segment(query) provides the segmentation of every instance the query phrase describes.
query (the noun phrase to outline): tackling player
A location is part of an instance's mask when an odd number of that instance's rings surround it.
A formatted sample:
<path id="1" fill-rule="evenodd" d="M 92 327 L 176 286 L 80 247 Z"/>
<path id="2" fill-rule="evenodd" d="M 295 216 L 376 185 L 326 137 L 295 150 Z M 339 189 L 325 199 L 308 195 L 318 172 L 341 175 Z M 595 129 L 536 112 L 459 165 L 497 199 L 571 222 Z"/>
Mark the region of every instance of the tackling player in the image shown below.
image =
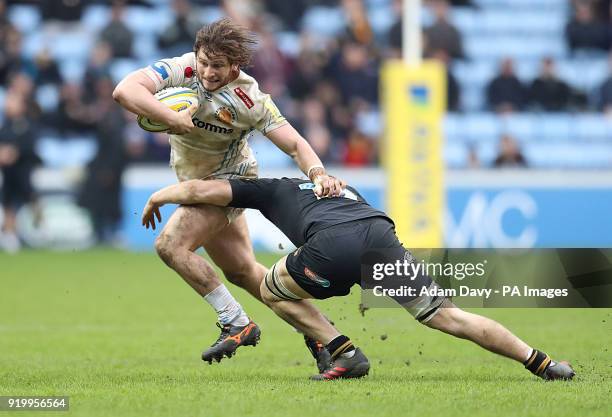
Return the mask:
<path id="1" fill-rule="evenodd" d="M 222 19 L 199 29 L 193 51 L 179 57 L 159 60 L 150 66 L 131 73 L 119 83 L 113 93 L 113 98 L 128 110 L 169 126 L 171 151 L 170 164 L 179 180 L 223 178 L 256 178 L 258 165 L 247 142 L 255 128 L 266 136 L 278 147 L 292 157 L 301 170 L 314 182 L 320 185 L 320 195 L 336 195 L 342 190 L 340 182 L 327 174 L 320 160 L 308 143 L 283 117 L 270 97 L 259 90 L 257 81 L 240 70 L 249 64 L 256 40 L 247 30 L 228 19 Z M 202 246 L 229 281 L 243 288 L 260 301 L 260 282 L 267 269 L 256 262 L 251 245 L 246 221 L 240 208 L 222 208 L 204 204 L 177 208 L 155 241 L 155 248 L 161 259 L 176 272 L 216 310 L 221 331 L 219 338 L 202 356 L 207 361 L 232 355 L 238 346 L 257 343 L 259 330 L 219 279 L 210 264 L 194 252 Z M 153 95 L 162 89 L 181 86 L 198 91 L 200 105 L 181 112 L 175 112 L 156 100 Z"/>
<path id="2" fill-rule="evenodd" d="M 313 192 L 315 185 L 308 181 L 284 178 L 278 179 L 191 181 L 165 188 L 153 194 L 144 208 L 142 222 L 147 227 L 155 227 L 155 216 L 161 222 L 159 207 L 166 203 L 193 204 L 209 203 L 214 205 L 257 209 L 286 235 L 298 249 L 278 261 L 265 276 L 261 285 L 261 293 L 265 303 L 278 315 L 310 337 L 325 343 L 333 361 L 323 372 L 311 378 L 319 380 L 361 377 L 369 372 L 369 363 L 364 354 L 354 346 L 348 337 L 339 333 L 306 299 L 311 298 L 323 299 L 348 294 L 352 285 L 360 283 L 362 255 L 373 249 L 385 249 L 390 261 L 408 259 L 410 255 L 397 239 L 393 221 L 384 213 L 369 206 L 354 188 L 348 187 L 340 198 L 319 199 Z M 454 336 L 470 340 L 488 350 L 523 363 L 528 370 L 545 380 L 574 378 L 574 370 L 565 362 L 555 362 L 545 353 L 532 348 L 500 324 L 490 319 L 458 309 L 446 297 L 426 295 L 396 300 L 421 323 Z M 428 276 L 420 274 L 411 282 L 418 294 L 423 287 L 435 288 L 436 284 Z"/>

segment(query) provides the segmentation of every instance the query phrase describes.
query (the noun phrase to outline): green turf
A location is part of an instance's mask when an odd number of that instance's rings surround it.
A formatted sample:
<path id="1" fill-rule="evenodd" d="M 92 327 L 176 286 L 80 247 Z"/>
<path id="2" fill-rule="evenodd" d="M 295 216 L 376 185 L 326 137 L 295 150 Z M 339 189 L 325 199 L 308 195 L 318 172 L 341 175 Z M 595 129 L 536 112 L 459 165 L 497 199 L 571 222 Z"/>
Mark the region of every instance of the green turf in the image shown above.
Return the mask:
<path id="1" fill-rule="evenodd" d="M 27 252 L 16 256 L 0 255 L 0 395 L 70 395 L 72 409 L 65 413 L 20 413 L 16 415 L 133 416 L 380 416 L 403 415 L 448 417 L 453 416 L 611 416 L 612 361 L 610 353 L 612 309 L 521 310 L 517 309 L 479 311 L 502 322 L 530 343 L 547 351 L 554 357 L 568 359 L 574 364 L 579 376 L 574 382 L 544 382 L 528 374 L 521 366 L 480 349 L 465 341 L 457 340 L 419 325 L 400 309 L 369 310 L 363 318 L 358 311 L 359 294 L 355 291 L 350 297 L 319 303 L 342 330 L 361 346 L 372 362 L 371 375 L 364 379 L 318 383 L 306 379 L 315 369 L 299 335 L 239 289 L 231 288 L 262 329 L 262 341 L 257 348 L 242 348 L 236 357 L 210 366 L 199 361 L 200 350 L 217 338 L 214 314 L 193 291 L 151 254 L 135 254 L 99 250 L 82 253 Z M 268 266 L 275 257 L 262 255 L 258 258 Z"/>

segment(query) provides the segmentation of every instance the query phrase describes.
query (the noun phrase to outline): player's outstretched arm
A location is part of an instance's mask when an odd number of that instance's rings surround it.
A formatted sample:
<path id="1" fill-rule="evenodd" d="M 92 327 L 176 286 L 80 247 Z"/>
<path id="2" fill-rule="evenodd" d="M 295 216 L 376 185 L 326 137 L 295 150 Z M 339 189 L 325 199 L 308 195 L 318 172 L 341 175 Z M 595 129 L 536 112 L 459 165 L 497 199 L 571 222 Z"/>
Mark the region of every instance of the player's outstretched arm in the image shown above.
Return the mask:
<path id="1" fill-rule="evenodd" d="M 320 159 L 307 141 L 288 123 L 287 123 L 267 133 L 267 137 L 280 149 L 293 158 L 298 166 L 309 178 L 317 187 L 314 192 L 320 197 L 326 197 L 339 196 L 345 186 L 344 182 L 334 177 L 327 174 Z"/>
<path id="2" fill-rule="evenodd" d="M 172 110 L 155 99 L 154 95 L 156 91 L 154 82 L 139 69 L 129 74 L 118 84 L 113 92 L 113 99 L 119 103 L 122 107 L 135 114 L 145 116 L 153 120 L 157 121 L 170 127 L 170 132 L 177 134 L 185 134 L 190 132 L 194 127 L 191 117 L 193 113 L 197 110 L 197 106 L 190 107 L 188 111 L 176 112 Z"/>
<path id="3" fill-rule="evenodd" d="M 184 205 L 201 204 L 210 204 L 225 207 L 232 201 L 232 190 L 228 180 L 190 180 L 166 187 L 152 194 L 145 205 L 142 217 L 142 225 L 148 229 L 150 226 L 154 231 L 156 227 L 156 221 L 161 224 L 161 215 L 159 208 L 166 204 L 180 204 Z"/>

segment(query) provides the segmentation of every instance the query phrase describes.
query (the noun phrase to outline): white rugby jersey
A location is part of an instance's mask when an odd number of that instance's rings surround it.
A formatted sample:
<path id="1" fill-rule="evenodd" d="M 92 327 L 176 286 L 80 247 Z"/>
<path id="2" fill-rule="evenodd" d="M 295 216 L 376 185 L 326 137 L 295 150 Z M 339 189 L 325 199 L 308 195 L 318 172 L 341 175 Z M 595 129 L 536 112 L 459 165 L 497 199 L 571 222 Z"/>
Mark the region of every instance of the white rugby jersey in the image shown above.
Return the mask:
<path id="1" fill-rule="evenodd" d="M 213 175 L 218 176 L 225 174 L 244 175 L 249 171 L 249 176 L 253 176 L 253 168 L 256 163 L 247 142 L 254 128 L 265 134 L 287 123 L 269 95 L 260 91 L 257 81 L 242 71 L 234 81 L 212 92 L 205 90 L 198 81 L 196 73 L 196 60 L 194 51 L 178 57 L 160 60 L 141 70 L 155 82 L 156 92 L 168 87 L 188 87 L 198 91 L 200 106 L 192 118 L 195 128 L 191 133 L 184 135 L 170 135 L 171 152 L 170 163 L 180 180 L 203 178 Z"/>

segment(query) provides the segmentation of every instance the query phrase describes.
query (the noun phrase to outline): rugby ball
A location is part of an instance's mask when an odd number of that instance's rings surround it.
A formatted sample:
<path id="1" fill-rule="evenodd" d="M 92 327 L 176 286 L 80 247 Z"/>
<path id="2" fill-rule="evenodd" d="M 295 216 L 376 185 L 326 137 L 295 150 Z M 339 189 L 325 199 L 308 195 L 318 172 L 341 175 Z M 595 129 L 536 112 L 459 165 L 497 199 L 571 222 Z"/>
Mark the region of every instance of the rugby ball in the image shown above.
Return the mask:
<path id="1" fill-rule="evenodd" d="M 154 95 L 155 98 L 162 103 L 173 110 L 178 112 L 188 109 L 193 104 L 199 105 L 198 93 L 190 88 L 182 87 L 172 87 L 161 90 Z M 137 120 L 140 127 L 145 130 L 151 132 L 164 132 L 170 128 L 166 125 L 150 119 L 150 118 L 140 115 Z"/>

